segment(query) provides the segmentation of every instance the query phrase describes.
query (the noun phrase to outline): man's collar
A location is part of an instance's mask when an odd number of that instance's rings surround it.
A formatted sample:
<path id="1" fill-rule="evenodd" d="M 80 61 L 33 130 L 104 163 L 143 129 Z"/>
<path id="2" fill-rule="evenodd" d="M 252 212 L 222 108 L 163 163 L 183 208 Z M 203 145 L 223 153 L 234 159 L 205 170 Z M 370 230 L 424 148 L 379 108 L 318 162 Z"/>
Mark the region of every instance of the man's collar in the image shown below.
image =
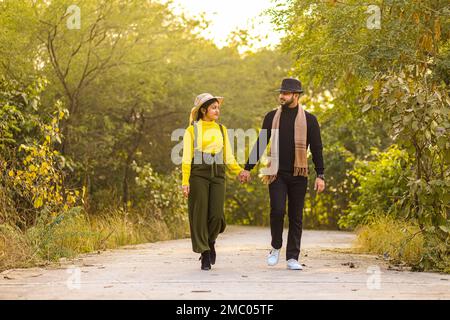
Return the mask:
<path id="1" fill-rule="evenodd" d="M 296 106 L 291 108 L 288 106 L 282 106 L 283 111 L 285 109 L 289 110 L 293 110 L 299 107 L 298 103 Z"/>

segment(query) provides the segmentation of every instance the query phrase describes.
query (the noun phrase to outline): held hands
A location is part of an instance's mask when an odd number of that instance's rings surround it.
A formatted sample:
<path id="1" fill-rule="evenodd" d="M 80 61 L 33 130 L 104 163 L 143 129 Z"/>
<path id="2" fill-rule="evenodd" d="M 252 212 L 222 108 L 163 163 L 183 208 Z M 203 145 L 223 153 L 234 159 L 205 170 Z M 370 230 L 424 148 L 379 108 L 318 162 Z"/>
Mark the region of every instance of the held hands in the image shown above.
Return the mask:
<path id="1" fill-rule="evenodd" d="M 243 170 L 239 173 L 238 178 L 241 184 L 242 183 L 250 182 L 251 178 L 250 172 L 246 170 Z M 182 190 L 184 197 L 188 197 L 190 191 L 190 187 L 188 186 L 182 186 Z"/>
<path id="2" fill-rule="evenodd" d="M 186 197 L 187 198 L 189 194 L 190 190 L 190 187 L 188 186 L 182 186 L 182 190 L 184 197 Z"/>
<path id="3" fill-rule="evenodd" d="M 246 170 L 243 170 L 239 173 L 238 178 L 240 182 L 241 183 L 245 183 L 250 181 L 251 179 L 251 177 L 250 172 Z"/>
<path id="4" fill-rule="evenodd" d="M 319 193 L 323 192 L 325 188 L 325 182 L 324 180 L 320 178 L 316 178 L 314 186 L 314 190 L 318 192 Z"/>

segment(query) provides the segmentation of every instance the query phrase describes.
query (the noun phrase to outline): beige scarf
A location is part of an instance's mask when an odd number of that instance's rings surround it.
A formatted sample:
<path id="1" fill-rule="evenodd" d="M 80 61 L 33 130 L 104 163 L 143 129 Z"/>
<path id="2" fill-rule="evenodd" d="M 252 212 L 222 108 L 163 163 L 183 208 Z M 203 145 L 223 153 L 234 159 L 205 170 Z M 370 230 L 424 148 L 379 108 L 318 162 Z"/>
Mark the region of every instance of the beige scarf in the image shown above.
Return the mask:
<path id="1" fill-rule="evenodd" d="M 293 176 L 308 176 L 307 147 L 306 141 L 307 137 L 307 128 L 305 112 L 303 108 L 299 105 L 298 108 L 298 112 L 295 120 L 294 129 L 295 153 Z M 279 161 L 279 128 L 282 109 L 280 105 L 277 109 L 272 122 L 271 137 L 271 145 L 268 151 L 269 163 L 268 167 L 262 169 L 262 181 L 266 184 L 272 183 L 277 177 Z"/>

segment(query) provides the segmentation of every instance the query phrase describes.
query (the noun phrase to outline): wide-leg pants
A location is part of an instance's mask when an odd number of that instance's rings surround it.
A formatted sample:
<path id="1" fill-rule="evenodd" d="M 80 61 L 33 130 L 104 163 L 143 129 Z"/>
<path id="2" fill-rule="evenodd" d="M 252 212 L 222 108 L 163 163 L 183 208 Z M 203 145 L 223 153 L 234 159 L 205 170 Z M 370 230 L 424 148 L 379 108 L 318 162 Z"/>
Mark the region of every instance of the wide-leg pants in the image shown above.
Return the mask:
<path id="1" fill-rule="evenodd" d="M 191 164 L 190 189 L 188 200 L 188 207 L 192 247 L 194 252 L 199 253 L 209 250 L 209 242 L 215 241 L 219 234 L 223 232 L 226 228 L 224 213 L 225 191 L 225 165 L 221 164 Z"/>

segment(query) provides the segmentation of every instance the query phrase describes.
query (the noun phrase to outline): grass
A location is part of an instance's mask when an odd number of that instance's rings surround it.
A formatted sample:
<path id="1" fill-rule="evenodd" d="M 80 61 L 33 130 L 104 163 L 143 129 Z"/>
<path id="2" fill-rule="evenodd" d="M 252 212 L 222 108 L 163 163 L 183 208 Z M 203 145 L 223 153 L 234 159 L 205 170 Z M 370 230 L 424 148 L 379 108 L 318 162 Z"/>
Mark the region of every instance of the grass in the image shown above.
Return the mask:
<path id="1" fill-rule="evenodd" d="M 61 258 L 73 258 L 79 254 L 93 252 L 99 250 L 112 249 L 122 246 L 185 237 L 189 234 L 187 222 L 177 224 L 169 228 L 165 222 L 159 219 L 141 216 L 137 213 L 125 213 L 120 210 L 106 212 L 100 215 L 88 216 L 80 210 L 74 209 L 48 223 L 43 222 L 49 220 L 44 218 L 37 222 L 35 226 L 24 231 L 7 224 L 0 225 L 0 271 L 13 268 L 28 267 L 47 264 L 53 261 L 57 261 Z"/>
<path id="2" fill-rule="evenodd" d="M 374 222 L 369 225 L 360 227 L 357 231 L 357 243 L 360 249 L 365 252 L 372 253 L 381 254 L 389 257 L 396 262 L 402 262 L 411 265 L 418 264 L 424 253 L 424 240 L 418 226 L 406 221 L 394 219 L 389 217 L 379 217 Z"/>
<path id="3" fill-rule="evenodd" d="M 357 239 L 356 243 L 360 252 L 379 254 L 389 258 L 390 261 L 395 264 L 402 264 L 410 266 L 415 270 L 429 270 L 450 272 L 450 261 L 448 256 L 440 259 L 438 264 L 430 265 L 422 268 L 424 257 L 431 257 L 444 248 L 437 248 L 436 244 L 442 246 L 442 242 L 436 241 L 436 239 L 425 238 L 417 225 L 410 221 L 391 218 L 393 217 L 384 216 L 378 218 L 370 224 L 360 227 L 356 230 L 357 234 Z"/>
<path id="4" fill-rule="evenodd" d="M 11 268 L 18 267 L 28 267 L 33 265 L 37 263 L 37 259 L 33 259 L 33 252 L 31 247 L 28 243 L 24 234 L 21 230 L 15 227 L 3 223 L 0 227 L 0 271 Z"/>

